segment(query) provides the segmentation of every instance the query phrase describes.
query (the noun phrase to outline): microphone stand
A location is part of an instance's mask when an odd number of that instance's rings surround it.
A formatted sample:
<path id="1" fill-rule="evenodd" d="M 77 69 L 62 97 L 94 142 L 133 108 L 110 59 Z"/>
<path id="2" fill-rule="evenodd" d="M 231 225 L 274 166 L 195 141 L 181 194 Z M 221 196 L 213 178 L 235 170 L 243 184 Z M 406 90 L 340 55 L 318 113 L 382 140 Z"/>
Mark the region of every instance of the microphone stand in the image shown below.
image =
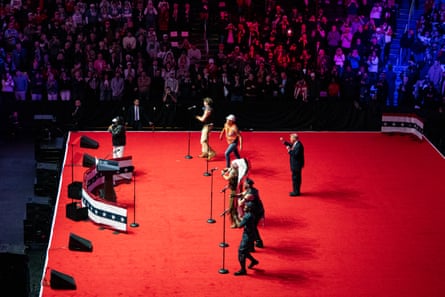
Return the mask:
<path id="1" fill-rule="evenodd" d="M 229 245 L 229 244 L 225 242 L 226 228 L 226 212 L 227 214 L 226 207 L 226 190 L 229 188 L 225 187 L 222 191 L 224 196 L 223 197 L 223 208 L 224 210 L 221 216 L 223 216 L 223 230 L 222 235 L 223 233 L 223 239 L 221 243 L 218 245 L 223 248 L 230 246 Z"/>
<path id="2" fill-rule="evenodd" d="M 187 155 L 185 157 L 186 159 L 190 159 L 194 158 L 190 155 L 190 148 L 191 132 L 191 118 L 189 117 L 188 134 L 188 144 Z"/>
<path id="3" fill-rule="evenodd" d="M 223 248 L 222 255 L 222 266 L 219 270 L 218 272 L 221 274 L 226 274 L 229 272 L 228 269 L 225 268 L 225 253 L 226 249 L 225 248 L 229 246 L 225 241 L 225 225 L 226 227 L 225 219 L 226 215 L 225 208 L 226 192 L 227 188 L 225 188 L 221 191 L 224 193 L 223 200 L 224 198 L 224 212 L 222 213 L 223 219 L 223 240 L 220 244 L 219 246 Z"/>
<path id="4" fill-rule="evenodd" d="M 213 172 L 218 169 L 216 168 L 212 168 L 211 171 L 212 172 L 211 175 L 210 192 L 210 213 L 209 218 L 206 222 L 212 224 L 216 222 L 216 221 L 213 217 L 212 213 L 213 205 Z"/>
<path id="5" fill-rule="evenodd" d="M 138 227 L 139 225 L 136 221 L 136 179 L 135 172 L 133 172 L 134 188 L 133 190 L 134 194 L 134 202 L 133 219 L 134 217 L 133 223 L 130 224 L 131 227 Z"/>
<path id="6" fill-rule="evenodd" d="M 209 134 L 207 138 L 207 149 L 206 166 L 206 171 L 202 174 L 205 176 L 209 176 L 213 175 L 209 172 L 209 160 L 210 144 L 210 132 L 209 130 Z"/>

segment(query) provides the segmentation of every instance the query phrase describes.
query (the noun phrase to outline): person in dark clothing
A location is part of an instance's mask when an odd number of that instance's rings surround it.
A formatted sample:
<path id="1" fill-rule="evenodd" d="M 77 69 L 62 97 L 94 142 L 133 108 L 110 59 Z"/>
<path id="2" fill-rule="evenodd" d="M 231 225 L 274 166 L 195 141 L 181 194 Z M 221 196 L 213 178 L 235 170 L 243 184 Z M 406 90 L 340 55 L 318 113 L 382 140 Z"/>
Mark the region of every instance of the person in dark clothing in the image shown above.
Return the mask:
<path id="1" fill-rule="evenodd" d="M 82 105 L 82 104 L 81 100 L 77 99 L 76 101 L 75 99 L 75 104 L 74 109 L 72 113 L 72 126 L 74 131 L 81 130 L 84 128 L 84 121 L 83 123 L 84 117 L 84 108 Z"/>
<path id="2" fill-rule="evenodd" d="M 244 191 L 240 195 L 238 202 L 238 213 L 241 220 L 244 216 L 244 207 L 246 203 L 252 203 L 252 208 L 251 212 L 254 214 L 255 220 L 254 236 L 254 240 L 256 247 L 260 248 L 264 248 L 263 242 L 259 233 L 258 226 L 259 222 L 264 218 L 265 213 L 263 204 L 260 198 L 258 189 L 254 187 L 254 181 L 247 177 L 243 184 Z"/>
<path id="3" fill-rule="evenodd" d="M 135 130 L 142 130 L 143 127 L 146 123 L 150 126 L 154 125 L 153 124 L 150 120 L 147 113 L 146 112 L 144 106 L 140 106 L 140 101 L 137 97 L 133 102 L 133 105 L 128 108 L 127 113 L 127 121 L 128 125 L 132 127 Z"/>
<path id="4" fill-rule="evenodd" d="M 288 194 L 293 197 L 300 196 L 301 192 L 300 191 L 302 180 L 302 168 L 303 170 L 305 160 L 304 155 L 304 147 L 302 143 L 299 139 L 298 134 L 294 133 L 290 135 L 290 142 L 285 141 L 281 136 L 280 141 L 285 145 L 290 157 L 290 167 L 292 174 L 292 179 L 293 191 Z"/>
<path id="5" fill-rule="evenodd" d="M 112 124 L 108 127 L 108 131 L 112 134 L 113 158 L 119 158 L 123 157 L 124 152 L 124 148 L 126 144 L 126 130 L 121 117 L 116 117 L 112 119 Z"/>
<path id="6" fill-rule="evenodd" d="M 175 122 L 176 108 L 177 100 L 170 87 L 166 87 L 165 90 L 164 95 L 162 99 L 161 120 L 161 126 L 165 127 L 170 126 L 174 126 Z"/>
<path id="7" fill-rule="evenodd" d="M 250 250 L 253 245 L 255 238 L 255 217 L 252 212 L 253 202 L 247 202 L 244 207 L 244 211 L 245 213 L 242 220 L 238 225 L 239 228 L 243 228 L 243 232 L 241 241 L 239 246 L 238 253 L 238 260 L 240 264 L 241 269 L 233 274 L 236 276 L 245 275 L 247 274 L 246 265 L 246 259 L 249 259 L 251 262 L 248 267 L 250 269 L 259 264 L 259 261 L 257 260 L 251 255 Z"/>

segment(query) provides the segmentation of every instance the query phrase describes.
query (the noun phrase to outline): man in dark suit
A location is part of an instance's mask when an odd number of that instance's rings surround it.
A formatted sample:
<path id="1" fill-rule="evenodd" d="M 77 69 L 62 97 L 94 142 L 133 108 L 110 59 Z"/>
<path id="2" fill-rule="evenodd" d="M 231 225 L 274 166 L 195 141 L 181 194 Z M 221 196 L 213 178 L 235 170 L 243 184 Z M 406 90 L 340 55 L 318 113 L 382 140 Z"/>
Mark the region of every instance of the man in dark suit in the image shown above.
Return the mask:
<path id="1" fill-rule="evenodd" d="M 133 102 L 133 105 L 128 108 L 127 121 L 128 125 L 132 127 L 135 130 L 142 130 L 144 124 L 148 124 L 150 126 L 154 125 L 153 124 L 149 119 L 148 115 L 145 111 L 144 107 L 140 105 L 140 100 L 136 98 Z"/>
<path id="2" fill-rule="evenodd" d="M 293 191 L 288 194 L 293 197 L 300 196 L 300 190 L 302 179 L 302 170 L 304 166 L 304 147 L 299 138 L 298 134 L 294 133 L 290 135 L 290 142 L 284 141 L 282 137 L 280 139 L 284 145 L 285 145 L 290 157 L 290 168 L 292 173 L 292 177 Z"/>

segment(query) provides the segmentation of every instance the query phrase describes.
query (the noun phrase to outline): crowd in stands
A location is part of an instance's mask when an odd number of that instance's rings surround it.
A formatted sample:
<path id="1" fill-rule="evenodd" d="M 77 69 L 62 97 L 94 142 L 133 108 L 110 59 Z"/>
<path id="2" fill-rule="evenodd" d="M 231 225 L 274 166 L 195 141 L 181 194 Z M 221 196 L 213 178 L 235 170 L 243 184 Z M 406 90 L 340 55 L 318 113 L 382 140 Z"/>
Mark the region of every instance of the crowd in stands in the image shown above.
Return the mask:
<path id="1" fill-rule="evenodd" d="M 403 82 L 396 88 L 397 75 L 391 65 L 390 49 L 396 27 L 398 4 L 393 0 L 325 0 L 309 1 L 249 0 L 201 1 L 155 0 L 104 0 L 100 1 L 84 0 L 11 0 L 0 7 L 1 32 L 0 39 L 0 71 L 3 99 L 9 102 L 26 101 L 119 101 L 128 105 L 136 98 L 140 98 L 142 104 L 161 104 L 167 87 L 178 101 L 194 98 L 200 101 L 205 95 L 217 100 L 236 102 L 295 100 L 305 103 L 320 100 L 351 100 L 359 110 L 370 105 L 436 109 L 444 106 L 445 79 L 442 68 L 445 63 L 445 6 L 426 0 L 425 12 L 415 28 L 409 28 L 401 38 L 400 65 L 408 65 L 407 70 L 400 74 Z M 208 40 L 218 45 L 209 51 Z"/>

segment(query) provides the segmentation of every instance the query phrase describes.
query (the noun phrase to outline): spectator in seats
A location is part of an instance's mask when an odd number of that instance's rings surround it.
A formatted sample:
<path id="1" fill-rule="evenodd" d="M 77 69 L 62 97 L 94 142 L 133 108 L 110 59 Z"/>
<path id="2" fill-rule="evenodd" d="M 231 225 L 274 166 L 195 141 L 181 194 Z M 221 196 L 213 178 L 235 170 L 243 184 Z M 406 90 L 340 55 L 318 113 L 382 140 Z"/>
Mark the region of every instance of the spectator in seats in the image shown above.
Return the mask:
<path id="1" fill-rule="evenodd" d="M 235 73 L 233 77 L 233 81 L 230 84 L 229 92 L 231 97 L 230 98 L 231 102 L 243 102 L 244 100 L 244 82 L 243 82 L 239 73 Z"/>
<path id="2" fill-rule="evenodd" d="M 341 47 L 344 54 L 347 55 L 349 54 L 351 49 L 353 37 L 353 35 L 351 32 L 351 28 L 348 26 L 344 26 L 343 31 L 340 38 L 341 40 Z"/>
<path id="3" fill-rule="evenodd" d="M 170 30 L 175 31 L 181 29 L 180 24 L 180 9 L 179 4 L 177 1 L 173 2 L 173 3 L 169 18 L 169 25 Z"/>
<path id="4" fill-rule="evenodd" d="M 428 76 L 429 81 L 432 82 L 433 85 L 436 90 L 436 91 L 440 92 L 441 88 L 441 84 L 443 72 L 442 66 L 440 64 L 439 60 L 436 59 L 433 64 L 429 67 L 427 76 Z"/>
<path id="5" fill-rule="evenodd" d="M 99 98 L 100 101 L 111 101 L 112 96 L 111 81 L 109 78 L 109 74 L 108 73 L 104 73 L 102 79 L 100 79 L 99 88 L 100 95 Z"/>
<path id="6" fill-rule="evenodd" d="M 341 75 L 340 82 L 340 90 L 341 98 L 344 100 L 352 102 L 357 97 L 358 93 L 357 83 L 356 80 L 356 76 L 350 64 L 347 63 L 343 72 Z"/>
<path id="7" fill-rule="evenodd" d="M 335 53 L 337 49 L 340 44 L 341 39 L 341 35 L 339 31 L 337 30 L 337 26 L 332 24 L 331 29 L 327 34 L 327 35 L 328 55 L 333 56 Z"/>
<path id="8" fill-rule="evenodd" d="M 86 88 L 86 83 L 84 78 L 82 74 L 82 70 L 78 69 L 73 72 L 72 87 L 71 98 L 72 100 L 76 100 L 78 99 L 82 100 L 85 98 Z M 60 85 L 59 88 L 60 90 Z"/>
<path id="9" fill-rule="evenodd" d="M 121 71 L 116 71 L 114 76 L 111 80 L 111 86 L 112 100 L 115 101 L 122 101 L 124 90 L 124 80 L 122 76 Z"/>
<path id="10" fill-rule="evenodd" d="M 154 5 L 152 0 L 148 0 L 147 3 L 146 7 L 142 10 L 143 1 L 138 1 L 136 5 L 136 22 L 134 23 L 138 24 L 138 27 L 153 28 L 157 29 L 158 27 L 158 12 L 155 6 Z M 133 19 L 135 16 L 135 14 L 133 14 Z"/>
<path id="11" fill-rule="evenodd" d="M 370 100 L 371 100 L 370 91 L 370 80 L 368 74 L 369 73 L 365 71 L 361 72 L 360 70 L 359 79 L 359 100 L 354 100 L 354 106 L 358 109 L 363 109 L 369 106 Z"/>
<path id="12" fill-rule="evenodd" d="M 166 90 L 167 86 L 171 92 L 172 95 L 176 97 L 178 95 L 179 87 L 179 81 L 176 79 L 174 71 L 169 71 L 167 77 L 165 80 L 165 84 L 164 87 Z"/>
<path id="13" fill-rule="evenodd" d="M 257 99 L 258 91 L 259 88 L 255 79 L 255 78 L 254 74 L 250 72 L 244 82 L 244 97 L 247 101 L 252 102 L 256 100 Z"/>
<path id="14" fill-rule="evenodd" d="M 164 0 L 160 0 L 157 7 L 158 9 L 158 28 L 161 34 L 162 33 L 168 32 L 169 28 L 170 10 L 170 6 L 168 1 Z"/>
<path id="15" fill-rule="evenodd" d="M 29 86 L 29 79 L 26 73 L 25 73 L 20 70 L 16 70 L 16 72 L 13 78 L 14 82 L 14 89 L 15 99 L 18 101 L 25 101 Z"/>
<path id="16" fill-rule="evenodd" d="M 124 85 L 123 100 L 125 105 L 129 104 L 134 98 L 139 98 L 139 95 L 137 82 L 136 78 L 131 75 L 128 75 L 124 80 Z"/>
<path id="17" fill-rule="evenodd" d="M 346 58 L 342 48 L 340 47 L 338 47 L 335 52 L 335 54 L 333 57 L 333 61 L 334 65 L 337 69 L 337 71 L 340 75 L 342 73 L 345 61 L 346 61 Z"/>
<path id="18" fill-rule="evenodd" d="M 150 95 L 151 77 L 147 76 L 146 72 L 142 71 L 139 76 L 138 75 L 137 82 L 138 98 L 140 98 L 145 105 L 149 100 L 150 98 Z"/>
<path id="19" fill-rule="evenodd" d="M 355 48 L 353 48 L 351 53 L 347 56 L 347 60 L 353 71 L 356 73 L 358 72 L 361 64 L 361 58 L 357 49 Z"/>
<path id="20" fill-rule="evenodd" d="M 124 70 L 123 71 L 124 79 L 126 79 L 129 75 L 133 77 L 136 77 L 136 71 L 133 67 L 133 63 L 129 61 L 128 61 Z"/>
<path id="21" fill-rule="evenodd" d="M 160 125 L 165 128 L 166 127 L 173 127 L 175 123 L 177 100 L 176 95 L 174 94 L 169 86 L 166 86 L 162 100 L 161 120 Z"/>
<path id="22" fill-rule="evenodd" d="M 122 46 L 125 53 L 130 54 L 134 54 L 136 48 L 137 42 L 137 41 L 131 30 L 128 30 L 125 37 L 122 40 Z"/>
<path id="23" fill-rule="evenodd" d="M 308 102 L 308 94 L 307 83 L 303 75 L 297 81 L 295 85 L 294 94 L 294 99 L 298 100 L 301 94 L 301 98 L 303 102 Z"/>
<path id="24" fill-rule="evenodd" d="M 43 98 L 43 93 L 45 86 L 44 80 L 42 74 L 42 73 L 37 71 L 33 74 L 31 78 L 30 83 L 31 100 L 34 101 L 41 101 Z"/>
<path id="25" fill-rule="evenodd" d="M 385 73 L 385 78 L 387 83 L 388 89 L 388 93 L 386 103 L 387 106 L 395 106 L 395 99 L 394 95 L 396 90 L 396 82 L 397 76 L 395 72 L 394 73 L 392 64 L 389 64 Z"/>
<path id="26" fill-rule="evenodd" d="M 71 99 L 71 92 L 72 88 L 71 79 L 67 74 L 66 71 L 62 71 L 60 76 L 59 83 L 60 97 L 61 101 L 70 101 Z"/>
<path id="27" fill-rule="evenodd" d="M 374 51 L 372 51 L 367 61 L 369 77 L 370 77 L 371 83 L 372 84 L 376 82 L 378 78 L 379 56 L 378 58 L 377 53 L 374 49 Z"/>
<path id="28" fill-rule="evenodd" d="M 5 72 L 3 75 L 2 80 L 2 96 L 4 99 L 3 101 L 7 106 L 12 105 L 13 102 L 15 97 L 14 94 L 15 85 L 14 80 L 12 76 L 9 72 Z"/>
<path id="29" fill-rule="evenodd" d="M 319 78 L 317 77 L 315 72 L 310 72 L 308 82 L 307 80 L 308 90 L 308 96 L 309 100 L 307 101 L 316 101 L 320 99 L 321 86 Z"/>
<path id="30" fill-rule="evenodd" d="M 260 86 L 260 96 L 265 100 L 271 100 L 278 97 L 278 89 L 277 85 L 273 79 L 272 78 L 271 74 L 267 74 L 263 82 Z"/>
<path id="31" fill-rule="evenodd" d="M 413 90 L 414 92 L 413 86 L 409 81 L 409 77 L 406 75 L 402 74 L 402 78 L 401 76 L 402 81 L 399 85 L 397 90 L 398 94 L 397 98 L 398 102 L 398 106 L 400 107 L 402 111 L 412 111 L 410 110 L 414 107 L 414 103 Z"/>
<path id="32" fill-rule="evenodd" d="M 285 71 L 281 71 L 280 74 L 280 78 L 278 87 L 279 89 L 279 94 L 282 99 L 288 99 L 292 98 L 293 94 L 294 86 L 294 82 L 290 79 Z"/>
<path id="33" fill-rule="evenodd" d="M 193 19 L 191 8 L 191 5 L 189 1 L 188 1 L 184 3 L 184 8 L 185 9 L 181 10 L 180 18 L 180 22 L 181 28 L 184 28 L 184 31 L 187 31 L 191 29 L 191 26 Z"/>
<path id="34" fill-rule="evenodd" d="M 50 101 L 56 101 L 58 100 L 58 96 L 59 90 L 58 83 L 53 73 L 49 71 L 46 84 L 46 88 L 47 100 Z"/>
<path id="35" fill-rule="evenodd" d="M 194 65 L 195 64 L 199 64 L 201 61 L 202 57 L 200 49 L 198 48 L 197 47 L 195 43 L 191 43 L 191 48 L 187 51 L 187 55 L 190 61 L 190 64 Z"/>

